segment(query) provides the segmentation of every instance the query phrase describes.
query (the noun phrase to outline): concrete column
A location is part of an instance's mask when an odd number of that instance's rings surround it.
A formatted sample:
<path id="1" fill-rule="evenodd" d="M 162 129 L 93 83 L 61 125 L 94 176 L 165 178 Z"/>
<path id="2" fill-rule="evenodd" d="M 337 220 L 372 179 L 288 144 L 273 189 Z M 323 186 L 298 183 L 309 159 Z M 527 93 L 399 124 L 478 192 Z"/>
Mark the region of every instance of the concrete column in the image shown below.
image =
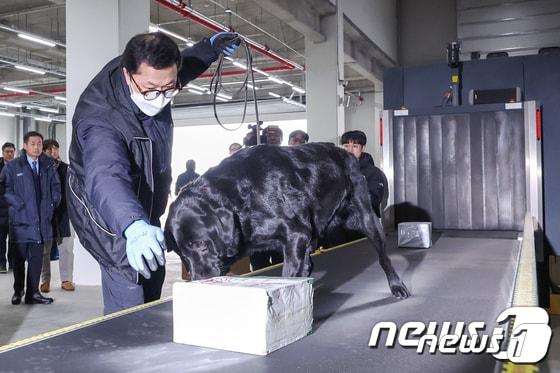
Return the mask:
<path id="1" fill-rule="evenodd" d="M 339 137 L 344 131 L 344 108 L 340 98 L 344 96 L 344 88 L 340 82 L 343 77 L 343 56 L 342 31 L 341 19 L 336 15 L 321 18 L 321 30 L 327 39 L 323 42 L 315 43 L 307 37 L 305 42 L 306 64 L 307 129 L 312 142 L 331 142 L 338 144 Z"/>
<path id="2" fill-rule="evenodd" d="M 72 131 L 71 121 L 77 101 L 89 82 L 101 69 L 109 61 L 122 53 L 127 42 L 133 35 L 148 31 L 150 12 L 150 0 L 73 0 L 66 2 L 67 88 L 67 109 L 66 144 L 69 148 Z M 88 285 L 97 285 L 101 284 L 99 265 L 80 244 L 77 238 L 74 238 L 74 280 L 77 284 Z"/>

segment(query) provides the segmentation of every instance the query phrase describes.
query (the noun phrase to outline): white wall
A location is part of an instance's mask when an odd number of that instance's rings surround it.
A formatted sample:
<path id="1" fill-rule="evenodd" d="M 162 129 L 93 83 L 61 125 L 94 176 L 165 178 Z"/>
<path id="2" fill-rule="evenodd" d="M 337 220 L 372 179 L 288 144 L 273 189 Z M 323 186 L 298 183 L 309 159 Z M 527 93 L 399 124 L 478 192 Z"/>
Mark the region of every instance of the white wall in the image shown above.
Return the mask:
<path id="1" fill-rule="evenodd" d="M 343 0 L 343 11 L 346 16 L 379 47 L 390 57 L 397 62 L 397 0 Z"/>
<path id="2" fill-rule="evenodd" d="M 17 149 L 21 148 L 21 144 L 17 144 L 16 141 L 17 133 L 16 128 L 17 130 L 17 124 L 16 126 L 17 121 L 15 118 L 5 117 L 1 116 L 0 119 L 0 146 L 6 142 L 11 142 L 15 144 Z"/>

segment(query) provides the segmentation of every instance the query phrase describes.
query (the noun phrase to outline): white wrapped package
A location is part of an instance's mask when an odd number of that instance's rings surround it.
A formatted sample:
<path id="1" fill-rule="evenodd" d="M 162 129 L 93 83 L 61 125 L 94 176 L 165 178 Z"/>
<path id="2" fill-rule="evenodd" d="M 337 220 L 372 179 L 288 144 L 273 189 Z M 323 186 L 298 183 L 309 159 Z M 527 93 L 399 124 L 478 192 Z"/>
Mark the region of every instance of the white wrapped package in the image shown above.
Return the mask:
<path id="1" fill-rule="evenodd" d="M 424 248 L 429 248 L 432 246 L 431 229 L 431 222 L 408 222 L 404 223 L 398 223 L 398 246 L 401 247 Z"/>
<path id="2" fill-rule="evenodd" d="M 178 282 L 173 285 L 173 342 L 259 355 L 265 355 L 304 337 L 311 332 L 313 317 L 313 287 L 311 278 L 253 277 L 242 277 L 222 276 L 200 281 L 186 282 Z"/>

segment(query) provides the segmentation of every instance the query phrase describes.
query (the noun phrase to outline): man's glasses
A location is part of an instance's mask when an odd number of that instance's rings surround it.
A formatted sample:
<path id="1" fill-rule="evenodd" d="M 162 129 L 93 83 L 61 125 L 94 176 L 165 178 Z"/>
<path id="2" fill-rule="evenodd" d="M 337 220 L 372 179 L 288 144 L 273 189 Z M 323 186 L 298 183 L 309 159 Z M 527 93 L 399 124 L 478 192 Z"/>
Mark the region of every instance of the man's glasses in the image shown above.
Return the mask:
<path id="1" fill-rule="evenodd" d="M 162 93 L 165 98 L 172 98 L 176 96 L 180 91 L 182 87 L 180 85 L 179 80 L 177 80 L 176 87 L 164 90 L 150 90 L 142 91 L 139 85 L 134 79 L 131 73 L 129 76 L 139 91 L 143 96 L 145 100 L 150 101 L 155 99 L 161 95 Z"/>

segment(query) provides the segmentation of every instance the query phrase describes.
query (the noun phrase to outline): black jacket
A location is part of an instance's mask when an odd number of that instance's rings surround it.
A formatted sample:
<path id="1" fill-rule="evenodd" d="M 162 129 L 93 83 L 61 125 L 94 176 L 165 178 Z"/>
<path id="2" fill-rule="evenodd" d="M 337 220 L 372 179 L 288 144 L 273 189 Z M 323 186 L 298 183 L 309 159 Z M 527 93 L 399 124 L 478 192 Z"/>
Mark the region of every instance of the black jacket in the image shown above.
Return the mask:
<path id="1" fill-rule="evenodd" d="M 105 269 L 119 272 L 131 281 L 138 281 L 137 273 L 130 267 L 126 255 L 126 242 L 123 233 L 130 224 L 136 220 L 143 219 L 154 225 L 160 225 L 159 220 L 166 208 L 171 182 L 171 161 L 172 129 L 171 105 L 166 106 L 157 116 L 149 117 L 141 112 L 130 98 L 130 90 L 123 75 L 121 57 L 117 57 L 106 65 L 90 83 L 79 99 L 73 118 L 73 131 L 69 154 L 68 185 L 67 201 L 70 220 L 82 244 Z M 208 40 L 204 40 L 184 50 L 182 67 L 179 72 L 179 79 L 183 85 L 203 73 L 218 56 Z"/>
<path id="2" fill-rule="evenodd" d="M 66 183 L 68 167 L 68 164 L 62 161 L 56 161 L 55 159 L 54 163 L 61 183 L 61 201 L 59 205 L 56 209 L 54 215 L 53 224 L 54 234 L 55 238 L 59 239 L 71 236 L 71 232 L 69 219 L 66 200 Z"/>
<path id="3" fill-rule="evenodd" d="M 380 217 L 380 205 L 386 202 L 388 195 L 388 183 L 385 174 L 376 166 L 372 157 L 369 153 L 363 152 L 359 159 L 360 170 L 366 178 L 372 206 L 377 216 Z"/>
<path id="4" fill-rule="evenodd" d="M 183 186 L 184 186 L 190 182 L 198 178 L 200 175 L 195 172 L 191 170 L 188 170 L 178 176 L 175 187 L 175 195 L 177 195 Z"/>
<path id="5" fill-rule="evenodd" d="M 27 153 L 23 149 L 19 157 L 6 164 L 0 175 L 0 182 L 5 188 L 5 198 L 9 205 L 10 235 L 14 242 L 21 243 L 43 243 L 53 238 L 52 221 L 54 211 L 60 202 L 61 194 L 60 182 L 52 158 L 42 154 L 39 158 L 39 174 L 41 189 L 41 195 L 39 207 L 37 203 L 36 192 L 33 176 L 33 172 L 27 160 Z"/>
<path id="6" fill-rule="evenodd" d="M 0 226 L 2 226 L 7 227 L 9 223 L 9 206 L 4 196 L 5 191 L 2 185 L 0 185 Z M 0 172 L 2 171 L 6 163 L 3 157 L 1 157 L 0 160 Z"/>

